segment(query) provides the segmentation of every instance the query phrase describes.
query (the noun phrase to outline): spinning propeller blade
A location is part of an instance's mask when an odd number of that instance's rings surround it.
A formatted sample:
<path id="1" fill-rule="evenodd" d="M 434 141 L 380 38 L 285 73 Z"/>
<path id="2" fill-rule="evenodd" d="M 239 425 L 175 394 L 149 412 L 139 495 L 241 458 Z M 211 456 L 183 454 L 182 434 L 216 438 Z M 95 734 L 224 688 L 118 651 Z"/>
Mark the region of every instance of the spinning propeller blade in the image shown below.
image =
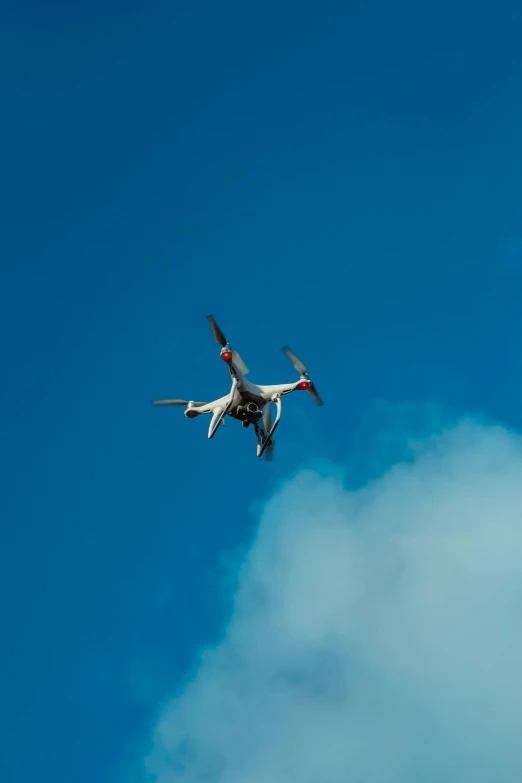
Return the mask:
<path id="1" fill-rule="evenodd" d="M 324 404 L 317 391 L 313 383 L 311 385 L 308 390 L 308 391 L 316 403 L 320 406 Z"/>
<path id="2" fill-rule="evenodd" d="M 213 316 L 209 313 L 208 318 L 214 337 L 215 341 L 223 347 L 227 345 L 227 341 L 225 336 L 219 327 Z"/>
<path id="3" fill-rule="evenodd" d="M 228 346 L 231 351 L 234 363 L 239 371 L 244 375 L 248 374 L 249 370 L 236 350 L 230 348 L 229 344 L 224 334 L 218 325 L 213 315 L 209 314 L 208 318 L 216 343 L 224 347 Z"/>
<path id="4" fill-rule="evenodd" d="M 323 405 L 323 402 L 320 397 L 313 382 L 308 377 L 306 368 L 296 355 L 290 350 L 288 346 L 281 348 L 290 360 L 294 367 L 300 374 L 302 377 L 307 379 L 310 385 L 307 391 L 308 391 L 314 400 L 319 405 Z"/>
<path id="5" fill-rule="evenodd" d="M 188 405 L 190 401 L 186 400 L 174 399 L 172 400 L 157 400 L 152 402 L 153 405 Z M 194 402 L 193 404 L 197 406 L 204 405 L 207 403 L 203 402 Z"/>
<path id="6" fill-rule="evenodd" d="M 272 426 L 271 419 L 270 403 L 267 403 L 264 409 L 263 414 L 263 424 L 267 434 L 270 432 Z M 268 445 L 265 451 L 264 455 L 267 461 L 271 461 L 273 456 L 273 451 L 275 444 L 273 439 Z"/>
<path id="7" fill-rule="evenodd" d="M 302 362 L 298 359 L 288 347 L 288 346 L 281 348 L 290 360 L 296 370 L 302 375 L 306 375 L 306 369 Z"/>
<path id="8" fill-rule="evenodd" d="M 263 423 L 266 431 L 269 432 L 271 428 L 271 420 L 270 403 L 267 403 L 264 409 L 263 414 Z"/>

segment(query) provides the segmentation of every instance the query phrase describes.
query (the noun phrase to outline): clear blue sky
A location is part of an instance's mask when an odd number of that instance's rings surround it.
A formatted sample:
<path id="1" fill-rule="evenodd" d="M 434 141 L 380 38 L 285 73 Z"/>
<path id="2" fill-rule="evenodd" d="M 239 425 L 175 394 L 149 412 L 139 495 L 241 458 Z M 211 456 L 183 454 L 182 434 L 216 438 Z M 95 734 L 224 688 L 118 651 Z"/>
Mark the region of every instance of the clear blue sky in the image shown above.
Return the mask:
<path id="1" fill-rule="evenodd" d="M 356 453 L 364 465 L 382 415 L 379 404 L 436 403 L 458 414 L 471 411 L 522 426 L 520 290 L 522 281 L 522 45 L 522 8 L 517 1 L 469 2 L 220 2 L 4 3 L 0 15 L 0 57 L 2 69 L 0 286 L 2 330 L 2 499 L 1 590 L 3 747 L 0 778 L 8 782 L 103 783 L 130 776 L 159 702 L 187 673 L 200 646 L 218 637 L 228 607 L 222 560 L 249 545 L 256 522 L 256 507 L 280 481 L 311 459 L 344 463 Z M 205 319 L 212 311 L 260 382 L 278 382 L 295 376 L 278 348 L 287 342 L 308 364 L 326 404 L 318 409 L 307 395 L 287 399 L 278 439 L 278 459 L 271 465 L 257 463 L 252 433 L 230 423 L 210 444 L 206 439 L 207 420 L 187 421 L 178 409 L 152 409 L 149 400 L 163 395 L 205 399 L 225 393 L 229 382 Z"/>

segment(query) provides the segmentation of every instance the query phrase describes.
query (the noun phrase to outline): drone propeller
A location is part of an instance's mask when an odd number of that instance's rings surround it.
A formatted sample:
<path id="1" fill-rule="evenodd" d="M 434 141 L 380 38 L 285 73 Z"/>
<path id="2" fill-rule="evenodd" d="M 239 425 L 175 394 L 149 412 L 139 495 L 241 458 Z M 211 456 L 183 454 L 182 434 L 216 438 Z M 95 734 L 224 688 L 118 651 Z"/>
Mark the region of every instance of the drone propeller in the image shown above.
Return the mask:
<path id="1" fill-rule="evenodd" d="M 216 343 L 223 347 L 227 347 L 232 353 L 232 360 L 242 374 L 245 375 L 250 371 L 241 358 L 238 352 L 231 348 L 225 336 L 213 316 L 209 314 L 208 318 L 213 334 Z"/>
<path id="2" fill-rule="evenodd" d="M 192 401 L 176 399 L 170 400 L 157 400 L 152 402 L 153 405 L 187 405 Z M 193 406 L 194 405 L 198 406 L 207 404 L 204 402 L 193 402 Z"/>
<path id="3" fill-rule="evenodd" d="M 294 367 L 301 375 L 306 376 L 306 368 L 303 364 L 287 346 L 281 348 L 290 360 Z"/>
<path id="4" fill-rule="evenodd" d="M 267 403 L 264 409 L 263 414 L 263 424 L 265 429 L 267 433 L 270 432 L 271 426 L 271 420 L 270 403 Z"/>
<path id="5" fill-rule="evenodd" d="M 314 384 L 310 381 L 310 386 L 308 389 L 309 394 L 310 394 L 316 403 L 320 406 L 324 404 L 317 391 Z"/>
<path id="6" fill-rule="evenodd" d="M 263 414 L 263 424 L 267 434 L 270 432 L 272 425 L 271 420 L 270 403 L 267 404 L 264 409 Z M 273 456 L 273 451 L 275 444 L 273 439 L 268 445 L 265 451 L 265 456 L 267 461 L 271 461 Z"/>
<path id="7" fill-rule="evenodd" d="M 222 332 L 213 316 L 209 313 L 208 318 L 213 334 L 215 341 L 223 347 L 224 347 L 228 344 L 225 336 L 223 332 Z"/>
<path id="8" fill-rule="evenodd" d="M 302 378 L 308 380 L 309 386 L 307 390 L 318 405 L 323 405 L 323 402 L 320 397 L 313 382 L 309 378 L 307 374 L 306 368 L 296 355 L 286 346 L 281 348 L 290 360 L 297 372 L 299 372 Z"/>

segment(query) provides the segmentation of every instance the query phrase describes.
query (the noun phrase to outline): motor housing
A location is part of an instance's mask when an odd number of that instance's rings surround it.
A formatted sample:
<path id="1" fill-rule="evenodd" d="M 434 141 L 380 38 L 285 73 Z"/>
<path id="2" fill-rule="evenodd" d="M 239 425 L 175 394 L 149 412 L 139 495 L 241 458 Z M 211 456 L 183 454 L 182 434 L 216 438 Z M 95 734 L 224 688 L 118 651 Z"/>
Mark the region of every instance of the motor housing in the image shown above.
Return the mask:
<path id="1" fill-rule="evenodd" d="M 195 408 L 195 404 L 192 400 L 188 404 L 187 408 L 185 409 L 184 414 L 187 418 L 194 418 L 198 416 L 199 415 L 199 411 Z"/>

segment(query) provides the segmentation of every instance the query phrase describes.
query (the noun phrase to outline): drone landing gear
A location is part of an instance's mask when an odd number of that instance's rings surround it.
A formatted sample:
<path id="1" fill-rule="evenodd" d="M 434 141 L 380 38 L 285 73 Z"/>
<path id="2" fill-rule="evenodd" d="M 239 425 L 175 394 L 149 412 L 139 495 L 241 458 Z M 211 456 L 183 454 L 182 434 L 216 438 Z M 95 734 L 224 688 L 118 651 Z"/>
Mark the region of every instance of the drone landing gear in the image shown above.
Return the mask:
<path id="1" fill-rule="evenodd" d="M 257 440 L 257 456 L 260 457 L 266 452 L 269 458 L 274 445 L 273 435 L 280 421 L 282 405 L 280 396 L 278 394 L 274 399 L 276 406 L 276 417 L 272 426 L 271 424 L 269 402 L 265 408 L 263 419 L 263 425 L 258 424 L 254 424 Z"/>
<path id="2" fill-rule="evenodd" d="M 208 436 L 209 440 L 213 438 L 220 424 L 223 423 L 226 415 L 232 406 L 234 400 L 234 396 L 238 383 L 237 378 L 233 378 L 232 387 L 228 401 L 224 407 L 217 407 L 214 409 L 212 418 L 210 423 Z"/>
<path id="3" fill-rule="evenodd" d="M 261 457 L 265 452 L 267 459 L 270 459 L 273 448 L 275 444 L 272 438 L 269 439 L 268 434 L 262 424 L 258 424 L 254 424 L 257 441 L 257 456 Z"/>

